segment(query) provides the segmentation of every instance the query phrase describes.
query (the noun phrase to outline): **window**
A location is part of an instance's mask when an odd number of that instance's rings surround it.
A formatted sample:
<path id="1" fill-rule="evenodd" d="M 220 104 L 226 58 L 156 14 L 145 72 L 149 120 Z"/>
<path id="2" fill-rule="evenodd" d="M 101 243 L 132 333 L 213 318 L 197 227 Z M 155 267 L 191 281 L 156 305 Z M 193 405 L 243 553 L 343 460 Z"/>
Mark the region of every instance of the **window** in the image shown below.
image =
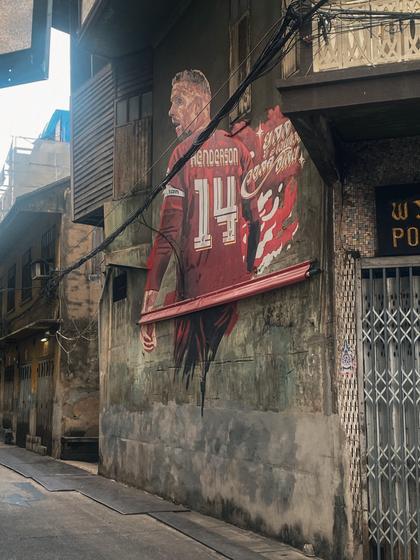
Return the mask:
<path id="1" fill-rule="evenodd" d="M 251 64 L 250 55 L 250 23 L 249 0 L 231 0 L 230 7 L 230 72 L 231 76 L 229 86 L 231 96 L 250 71 Z M 232 122 L 241 119 L 251 111 L 251 87 L 248 87 L 242 96 L 237 107 L 232 110 L 230 117 Z"/>
<path id="2" fill-rule="evenodd" d="M 113 282 L 113 303 L 121 300 L 127 298 L 127 272 L 123 272 L 114 277 Z"/>
<path id="3" fill-rule="evenodd" d="M 7 312 L 13 311 L 15 308 L 15 301 L 16 279 L 16 265 L 14 265 L 8 270 L 7 285 Z"/>
<path id="4" fill-rule="evenodd" d="M 22 257 L 22 264 L 21 271 L 22 269 L 21 278 L 21 301 L 23 302 L 32 298 L 32 284 L 31 265 L 32 261 L 31 256 L 31 249 L 26 251 Z"/>
<path id="5" fill-rule="evenodd" d="M 152 115 L 152 93 L 151 91 L 121 99 L 116 102 L 116 126 L 122 126 Z"/>
<path id="6" fill-rule="evenodd" d="M 55 255 L 56 233 L 56 229 L 55 225 L 54 225 L 42 235 L 41 242 L 41 258 L 51 264 L 53 268 L 55 261 Z"/>

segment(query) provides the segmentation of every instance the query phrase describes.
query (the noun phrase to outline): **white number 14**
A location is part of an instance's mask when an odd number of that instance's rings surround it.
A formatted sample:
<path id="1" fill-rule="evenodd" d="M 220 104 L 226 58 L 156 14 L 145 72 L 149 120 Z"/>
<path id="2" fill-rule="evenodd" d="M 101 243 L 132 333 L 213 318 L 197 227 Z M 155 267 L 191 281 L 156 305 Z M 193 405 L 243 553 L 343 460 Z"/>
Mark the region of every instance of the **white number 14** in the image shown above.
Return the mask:
<path id="1" fill-rule="evenodd" d="M 236 242 L 236 225 L 238 218 L 238 209 L 236 203 L 236 176 L 228 176 L 226 180 L 226 206 L 223 206 L 223 179 L 220 177 L 213 178 L 213 198 L 214 202 L 213 215 L 219 225 L 226 225 L 226 229 L 222 234 L 223 244 L 232 244 Z M 198 236 L 194 238 L 194 248 L 197 250 L 204 250 L 212 247 L 212 236 L 209 232 L 210 214 L 209 202 L 210 196 L 208 179 L 195 179 L 194 184 L 195 191 L 198 195 L 199 205 L 199 219 Z"/>

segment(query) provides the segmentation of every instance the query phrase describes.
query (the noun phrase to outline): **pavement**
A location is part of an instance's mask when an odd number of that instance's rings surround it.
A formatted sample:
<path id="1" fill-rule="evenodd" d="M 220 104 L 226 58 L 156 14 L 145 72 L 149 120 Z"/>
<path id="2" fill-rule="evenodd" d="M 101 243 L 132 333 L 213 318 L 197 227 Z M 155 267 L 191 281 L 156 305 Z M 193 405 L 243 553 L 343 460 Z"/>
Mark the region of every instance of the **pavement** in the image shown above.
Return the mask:
<path id="1" fill-rule="evenodd" d="M 134 560 L 197 560 L 222 560 L 303 560 L 309 558 L 300 552 L 277 541 L 240 529 L 216 519 L 193 512 L 182 506 L 94 474 L 94 468 L 79 468 L 75 462 L 71 464 L 45 457 L 17 447 L 0 445 L 0 560 Z"/>

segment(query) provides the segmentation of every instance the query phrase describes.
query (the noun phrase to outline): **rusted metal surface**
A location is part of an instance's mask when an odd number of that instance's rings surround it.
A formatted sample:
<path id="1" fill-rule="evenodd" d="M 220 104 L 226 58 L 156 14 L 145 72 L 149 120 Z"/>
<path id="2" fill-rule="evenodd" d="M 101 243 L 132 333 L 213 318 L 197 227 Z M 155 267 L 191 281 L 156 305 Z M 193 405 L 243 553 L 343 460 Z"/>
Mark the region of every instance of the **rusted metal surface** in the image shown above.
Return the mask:
<path id="1" fill-rule="evenodd" d="M 165 320 L 184 315 L 200 310 L 206 309 L 251 297 L 272 290 L 301 282 L 308 278 L 311 265 L 311 261 L 306 261 L 301 263 L 245 283 L 206 294 L 200 297 L 180 302 L 143 314 L 138 324 L 147 324 Z"/>

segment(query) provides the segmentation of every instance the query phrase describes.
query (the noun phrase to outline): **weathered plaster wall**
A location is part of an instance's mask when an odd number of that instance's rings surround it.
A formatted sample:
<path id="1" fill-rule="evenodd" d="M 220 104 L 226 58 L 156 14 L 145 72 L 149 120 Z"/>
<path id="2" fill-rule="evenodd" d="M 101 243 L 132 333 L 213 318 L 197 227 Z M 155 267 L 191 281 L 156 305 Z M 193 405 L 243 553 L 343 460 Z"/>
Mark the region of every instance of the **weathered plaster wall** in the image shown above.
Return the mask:
<path id="1" fill-rule="evenodd" d="M 329 343 L 320 309 L 325 305 L 324 280 L 319 278 L 303 285 L 264 295 L 239 305 L 240 320 L 232 334 L 223 341 L 209 374 L 204 418 L 200 417 L 198 379 L 187 392 L 183 381 L 175 376 L 172 357 L 173 331 L 171 322 L 160 325 L 158 332 L 160 351 L 152 360 L 139 349 L 139 328 L 135 325 L 140 309 L 138 293 L 145 273 L 129 271 L 128 299 L 111 304 L 110 289 L 102 300 L 101 317 L 110 319 L 110 325 L 101 325 L 101 472 L 198 509 L 242 525 L 264 531 L 299 546 L 309 541 L 317 545 L 318 552 L 328 558 L 342 558 L 346 536 L 346 514 L 343 499 L 343 475 L 340 450 L 342 444 L 337 417 L 330 414 Z"/>
<path id="2" fill-rule="evenodd" d="M 66 277 L 59 287 L 60 311 L 62 321 L 60 331 L 64 336 L 60 337 L 60 371 L 56 387 L 56 403 L 54 411 L 54 454 L 59 456 L 61 451 L 61 436 L 89 437 L 98 435 L 99 408 L 99 377 L 97 321 L 102 278 L 100 268 L 95 269 L 92 261 L 87 263 Z M 64 268 L 92 249 L 95 237 L 92 233 L 92 227 L 72 223 L 70 207 L 71 203 L 70 193 L 68 189 L 65 194 L 66 211 L 63 215 L 59 243 L 59 252 L 60 268 Z"/>
<path id="3" fill-rule="evenodd" d="M 348 473 L 342 459 L 343 435 L 337 413 L 335 380 L 333 374 L 332 301 L 330 277 L 333 239 L 329 196 L 311 162 L 307 160 L 300 178 L 297 208 L 300 226 L 289 250 L 284 251 L 272 266 L 272 271 L 308 259 L 318 259 L 323 273 L 301 284 L 268 293 L 238 303 L 239 319 L 232 333 L 224 338 L 209 371 L 204 416 L 200 416 L 199 380 L 196 374 L 189 390 L 175 373 L 173 355 L 174 326 L 172 320 L 161 323 L 157 327 L 158 348 L 150 354 L 143 351 L 139 339 L 138 321 L 146 276 L 146 270 L 126 268 L 128 280 L 127 298 L 112 302 L 112 282 L 121 269 L 109 269 L 100 308 L 100 366 L 101 384 L 100 431 L 100 472 L 243 526 L 261 530 L 297 546 L 312 542 L 319 556 L 328 559 L 350 559 L 349 512 L 345 498 Z M 168 115 L 172 76 L 184 68 L 198 68 L 206 74 L 214 92 L 225 81 L 229 70 L 228 2 L 218 0 L 211 3 L 194 2 L 155 51 L 154 100 L 154 161 L 175 137 Z M 266 117 L 266 110 L 279 102 L 274 84 L 275 73 L 253 86 L 251 124 L 254 128 Z M 251 5 L 253 45 L 278 16 L 279 7 L 253 1 Z M 154 184 L 165 174 L 167 162 L 165 158 L 155 167 Z M 224 86 L 214 108 L 226 98 L 228 87 Z M 159 202 L 154 214 L 158 216 Z"/>

